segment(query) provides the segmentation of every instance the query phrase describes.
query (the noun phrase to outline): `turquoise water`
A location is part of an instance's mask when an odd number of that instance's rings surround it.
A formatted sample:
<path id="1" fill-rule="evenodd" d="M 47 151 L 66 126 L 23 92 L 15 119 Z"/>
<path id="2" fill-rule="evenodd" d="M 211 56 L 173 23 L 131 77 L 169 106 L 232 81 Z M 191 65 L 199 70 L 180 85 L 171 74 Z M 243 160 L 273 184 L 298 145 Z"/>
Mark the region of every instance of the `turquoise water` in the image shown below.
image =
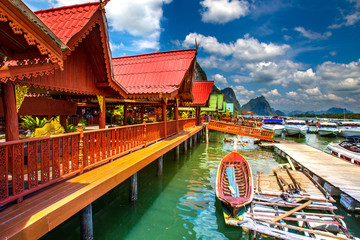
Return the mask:
<path id="1" fill-rule="evenodd" d="M 211 132 L 209 145 L 203 142 L 194 146 L 186 154 L 182 154 L 179 161 L 174 161 L 174 151 L 170 152 L 164 156 L 164 174 L 160 177 L 156 177 L 157 167 L 157 162 L 152 163 L 138 173 L 138 194 L 139 200 L 134 204 L 129 203 L 129 183 L 127 180 L 93 203 L 93 219 L 95 239 L 184 239 L 250 239 L 250 236 L 239 228 L 225 225 L 220 202 L 215 199 L 215 183 L 217 167 L 221 159 L 235 147 L 223 142 L 224 137 L 235 137 L 223 133 Z M 267 174 L 280 163 L 285 163 L 285 160 L 271 150 L 263 150 L 253 144 L 252 139 L 243 137 L 242 141 L 248 141 L 247 146 L 238 146 L 237 150 L 248 160 L 254 173 L 261 171 Z M 80 234 L 79 215 L 77 214 L 43 237 L 43 239 L 79 239 Z M 285 138 L 316 146 L 324 150 L 328 142 L 336 140 L 335 138 L 321 138 L 314 134 L 308 134 L 306 138 Z M 341 209 L 336 212 L 346 217 L 345 220 L 354 234 L 360 237 L 360 224 L 354 215 L 348 214 Z"/>

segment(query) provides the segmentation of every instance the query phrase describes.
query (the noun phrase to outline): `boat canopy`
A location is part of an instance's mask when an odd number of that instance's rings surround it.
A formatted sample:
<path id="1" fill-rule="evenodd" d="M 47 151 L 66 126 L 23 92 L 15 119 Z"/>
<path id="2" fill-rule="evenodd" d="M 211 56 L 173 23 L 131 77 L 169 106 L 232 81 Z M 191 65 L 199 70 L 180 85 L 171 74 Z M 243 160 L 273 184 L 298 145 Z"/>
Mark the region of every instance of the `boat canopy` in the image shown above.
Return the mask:
<path id="1" fill-rule="evenodd" d="M 264 119 L 264 123 L 281 123 L 284 121 L 281 119 Z"/>

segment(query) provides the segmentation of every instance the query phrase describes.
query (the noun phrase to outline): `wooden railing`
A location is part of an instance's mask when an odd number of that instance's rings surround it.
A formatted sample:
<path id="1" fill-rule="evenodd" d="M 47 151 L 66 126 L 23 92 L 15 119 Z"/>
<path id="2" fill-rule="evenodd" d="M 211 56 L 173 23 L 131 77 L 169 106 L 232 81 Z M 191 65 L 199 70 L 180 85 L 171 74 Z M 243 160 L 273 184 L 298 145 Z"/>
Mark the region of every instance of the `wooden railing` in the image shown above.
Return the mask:
<path id="1" fill-rule="evenodd" d="M 68 134 L 0 143 L 0 205 L 16 200 L 21 200 L 22 197 L 56 182 L 97 166 L 134 150 L 145 147 L 150 144 L 165 138 L 164 122 L 157 122 L 159 123 L 141 124 L 89 131 L 72 133 Z M 195 126 L 195 119 L 184 119 L 178 121 L 179 127 L 179 131 Z M 167 124 L 167 136 L 176 133 L 176 121 L 169 121 Z"/>
<path id="2" fill-rule="evenodd" d="M 262 129 L 258 128 L 252 127 L 243 126 L 231 123 L 224 122 L 220 122 L 211 120 L 208 124 L 207 126 L 209 129 L 230 133 L 245 136 L 252 137 L 264 140 L 270 141 L 274 141 L 274 132 L 272 131 Z"/>

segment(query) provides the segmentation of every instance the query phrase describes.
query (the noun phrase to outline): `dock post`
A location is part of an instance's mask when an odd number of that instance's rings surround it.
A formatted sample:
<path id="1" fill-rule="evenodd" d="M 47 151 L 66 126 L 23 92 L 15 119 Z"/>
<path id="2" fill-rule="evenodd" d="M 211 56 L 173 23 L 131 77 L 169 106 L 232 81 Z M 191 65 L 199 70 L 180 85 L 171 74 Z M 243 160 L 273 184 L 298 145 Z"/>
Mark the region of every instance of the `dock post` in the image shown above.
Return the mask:
<path id="1" fill-rule="evenodd" d="M 197 132 L 194 136 L 194 145 L 196 145 L 197 144 L 198 134 Z"/>
<path id="2" fill-rule="evenodd" d="M 191 136 L 190 135 L 189 142 L 189 147 L 191 150 L 192 146 L 192 141 L 193 137 Z"/>
<path id="3" fill-rule="evenodd" d="M 162 176 L 163 172 L 163 154 L 162 156 L 158 158 L 158 163 L 157 172 L 157 176 Z"/>
<path id="4" fill-rule="evenodd" d="M 179 160 L 180 152 L 180 145 L 177 145 L 175 149 L 175 160 L 178 161 Z"/>
<path id="5" fill-rule="evenodd" d="M 207 127 L 206 128 L 206 143 L 209 143 L 209 131 Z"/>
<path id="6" fill-rule="evenodd" d="M 130 177 L 130 201 L 133 202 L 137 201 L 138 197 L 137 188 L 137 173 L 136 173 Z"/>
<path id="7" fill-rule="evenodd" d="M 80 211 L 80 221 L 81 221 L 80 225 L 80 229 L 81 239 L 84 240 L 92 240 L 94 239 L 93 232 L 92 210 L 92 204 L 90 204 L 84 208 Z"/>
<path id="8" fill-rule="evenodd" d="M 186 153 L 187 151 L 187 141 L 186 139 L 183 143 L 183 152 Z"/>

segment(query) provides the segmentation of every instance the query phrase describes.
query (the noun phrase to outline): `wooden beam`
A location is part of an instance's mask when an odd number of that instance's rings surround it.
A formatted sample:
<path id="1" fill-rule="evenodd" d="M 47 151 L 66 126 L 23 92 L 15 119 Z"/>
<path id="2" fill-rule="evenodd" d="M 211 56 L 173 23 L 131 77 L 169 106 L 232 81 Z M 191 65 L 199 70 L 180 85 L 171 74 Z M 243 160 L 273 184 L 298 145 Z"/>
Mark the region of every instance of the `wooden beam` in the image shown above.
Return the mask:
<path id="1" fill-rule="evenodd" d="M 96 87 L 109 87 L 109 83 L 107 82 L 97 82 L 96 85 Z"/>

